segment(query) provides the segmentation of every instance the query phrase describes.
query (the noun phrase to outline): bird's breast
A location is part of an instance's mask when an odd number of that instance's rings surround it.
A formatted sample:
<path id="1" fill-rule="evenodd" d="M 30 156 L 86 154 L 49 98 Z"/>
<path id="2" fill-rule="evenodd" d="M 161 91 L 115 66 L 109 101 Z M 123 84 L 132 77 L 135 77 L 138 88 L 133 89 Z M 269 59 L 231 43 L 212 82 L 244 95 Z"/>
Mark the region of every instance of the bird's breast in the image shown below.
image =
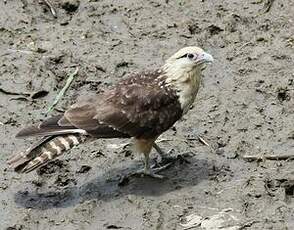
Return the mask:
<path id="1" fill-rule="evenodd" d="M 179 101 L 181 105 L 182 111 L 183 109 L 183 114 L 187 113 L 194 101 L 198 92 L 200 83 L 200 79 L 196 78 L 190 78 L 186 80 L 188 81 L 182 82 L 180 82 L 177 87 L 177 94 L 179 98 Z"/>

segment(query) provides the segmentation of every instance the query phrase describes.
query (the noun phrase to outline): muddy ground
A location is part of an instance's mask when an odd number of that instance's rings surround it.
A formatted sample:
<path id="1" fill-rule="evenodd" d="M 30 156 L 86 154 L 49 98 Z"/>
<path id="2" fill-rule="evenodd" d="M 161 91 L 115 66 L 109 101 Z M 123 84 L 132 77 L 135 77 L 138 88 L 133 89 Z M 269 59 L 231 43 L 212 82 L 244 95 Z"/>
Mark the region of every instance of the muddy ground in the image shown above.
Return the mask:
<path id="1" fill-rule="evenodd" d="M 243 156 L 294 155 L 294 77 L 293 68 L 294 26 L 294 2 L 290 0 L 274 1 L 271 7 L 266 4 L 272 1 L 206 0 L 154 0 L 150 1 L 138 0 L 94 0 L 80 1 L 72 0 L 52 1 L 57 11 L 57 18 L 54 18 L 43 1 L 23 0 L 1 0 L 0 5 L 0 144 L 1 148 L 0 163 L 1 175 L 0 180 L 0 229 L 182 229 L 190 227 L 196 229 L 294 229 L 294 172 L 292 159 L 254 160 L 244 160 Z M 67 75 L 79 67 L 79 73 L 66 95 L 51 114 L 57 114 L 76 100 L 77 96 L 100 92 L 131 72 L 160 67 L 167 57 L 180 48 L 189 45 L 199 45 L 214 56 L 216 62 L 205 70 L 203 84 L 194 107 L 175 127 L 161 136 L 159 145 L 173 156 L 182 155 L 190 162 L 180 161 L 162 173 L 168 178 L 164 180 L 135 177 L 123 184 L 119 183 L 122 176 L 142 167 L 141 156 L 120 146 L 129 140 L 99 140 L 87 145 L 81 145 L 41 170 L 25 175 L 20 175 L 7 168 L 6 161 L 12 153 L 23 149 L 35 140 L 17 140 L 13 137 L 23 125 L 44 119 L 46 111 L 66 81 Z M 211 145 L 207 147 L 197 139 L 199 134 Z M 41 89 L 50 92 L 36 95 Z"/>

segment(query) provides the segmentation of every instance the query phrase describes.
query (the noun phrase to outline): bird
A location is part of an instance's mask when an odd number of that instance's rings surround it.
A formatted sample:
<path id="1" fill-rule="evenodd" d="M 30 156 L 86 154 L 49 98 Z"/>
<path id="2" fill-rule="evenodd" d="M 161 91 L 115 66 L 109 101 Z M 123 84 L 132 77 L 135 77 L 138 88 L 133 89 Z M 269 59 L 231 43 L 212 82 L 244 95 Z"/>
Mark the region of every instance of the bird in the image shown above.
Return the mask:
<path id="1" fill-rule="evenodd" d="M 189 111 L 197 95 L 202 77 L 202 72 L 206 66 L 214 61 L 213 56 L 196 46 L 190 46 L 182 48 L 168 58 L 162 66 L 155 70 L 143 71 L 139 73 L 132 73 L 127 77 L 119 80 L 118 83 L 101 93 L 83 100 L 79 100 L 71 106 L 62 114 L 51 117 L 38 124 L 33 125 L 23 128 L 16 134 L 16 138 L 38 137 L 41 139 L 25 150 L 13 155 L 7 162 L 9 166 L 19 173 L 28 173 L 45 165 L 80 143 L 85 143 L 89 140 L 93 140 L 101 138 L 133 138 L 134 142 L 135 151 L 144 155 L 144 168 L 138 171 L 142 174 L 157 178 L 162 178 L 163 176 L 157 173 L 162 169 L 160 167 L 156 168 L 151 167 L 150 160 L 150 153 L 153 147 L 162 155 L 159 147 L 155 142 L 159 136 L 170 128 Z"/>

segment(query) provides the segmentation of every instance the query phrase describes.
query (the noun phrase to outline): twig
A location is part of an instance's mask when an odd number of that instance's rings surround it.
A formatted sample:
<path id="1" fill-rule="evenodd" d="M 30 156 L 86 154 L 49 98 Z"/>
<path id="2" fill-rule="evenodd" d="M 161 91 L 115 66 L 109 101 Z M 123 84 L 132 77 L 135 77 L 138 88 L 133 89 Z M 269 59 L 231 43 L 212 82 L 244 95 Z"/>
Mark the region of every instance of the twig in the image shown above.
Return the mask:
<path id="1" fill-rule="evenodd" d="M 77 75 L 79 68 L 77 67 L 75 71 L 71 74 L 69 76 L 67 80 L 65 85 L 58 94 L 55 99 L 51 106 L 50 106 L 45 114 L 46 115 L 50 112 L 51 112 L 54 107 L 56 106 L 67 90 L 70 86 L 72 82 L 73 81 L 75 76 Z"/>
<path id="2" fill-rule="evenodd" d="M 249 45 L 252 45 L 252 42 L 247 42 L 243 44 L 239 47 L 238 46 L 238 51 L 239 51 L 245 47 Z"/>
<path id="3" fill-rule="evenodd" d="M 266 160 L 264 159 L 273 160 L 289 160 L 294 159 L 294 155 L 292 154 L 287 154 L 285 155 L 264 155 L 260 156 L 262 155 L 257 156 L 249 155 L 245 155 L 244 154 L 243 159 L 251 161 L 249 160 Z"/>
<path id="4" fill-rule="evenodd" d="M 38 52 L 26 50 L 12 49 L 7 49 L 7 51 L 12 52 L 17 52 L 27 54 L 31 54 L 36 53 Z"/>
<path id="5" fill-rule="evenodd" d="M 199 141 L 203 144 L 209 147 L 211 146 L 200 136 L 197 136 Z"/>
<path id="6" fill-rule="evenodd" d="M 45 4 L 49 7 L 51 14 L 56 18 L 57 18 L 57 14 L 55 9 L 52 3 L 48 0 L 43 0 Z"/>
<path id="7" fill-rule="evenodd" d="M 239 230 L 247 229 L 247 228 L 252 226 L 253 224 L 261 222 L 261 221 L 256 220 L 253 220 L 249 221 L 245 223 L 240 226 Z"/>
<path id="8" fill-rule="evenodd" d="M 12 98 L 12 100 L 22 99 L 31 100 L 32 100 L 46 96 L 48 93 L 48 91 L 44 90 L 40 90 L 35 92 L 29 93 L 31 92 L 15 92 L 11 91 L 1 88 L 0 87 L 0 92 L 5 94 L 7 95 L 11 95 L 22 96 L 17 98 Z"/>
<path id="9" fill-rule="evenodd" d="M 165 138 L 157 140 L 157 143 L 162 142 L 172 141 L 176 140 L 181 142 L 185 142 L 190 141 L 197 140 L 203 144 L 209 147 L 210 147 L 210 146 L 207 141 L 203 140 L 205 139 L 198 135 L 195 137 L 190 137 L 183 139 L 185 138 L 179 138 L 167 139 L 163 139 Z"/>
<path id="10" fill-rule="evenodd" d="M 128 29 L 129 34 L 133 37 L 135 37 L 135 35 L 130 31 L 132 27 L 131 27 L 127 21 L 123 18 L 122 17 L 122 22 L 125 24 Z"/>
<path id="11" fill-rule="evenodd" d="M 261 13 L 265 13 L 269 12 L 273 4 L 274 0 L 266 0 L 263 7 L 263 12 Z"/>
<path id="12" fill-rule="evenodd" d="M 0 92 L 5 94 L 8 95 L 17 95 L 28 96 L 31 94 L 27 93 L 20 93 L 11 91 L 1 88 L 0 87 Z"/>
<path id="13" fill-rule="evenodd" d="M 172 139 L 168 139 L 162 138 L 163 139 L 159 139 L 155 142 L 159 143 L 162 142 L 172 141 Z"/>
<path id="14" fill-rule="evenodd" d="M 191 137 L 193 138 L 186 138 L 186 140 L 190 141 L 197 140 L 201 143 L 209 147 L 210 147 L 210 146 L 206 140 L 200 136 L 198 135 L 197 134 L 195 138 Z"/>
<path id="15" fill-rule="evenodd" d="M 124 142 L 126 143 L 118 144 L 109 144 L 108 143 L 107 148 L 113 149 L 117 149 L 124 148 L 132 144 L 129 142 Z"/>

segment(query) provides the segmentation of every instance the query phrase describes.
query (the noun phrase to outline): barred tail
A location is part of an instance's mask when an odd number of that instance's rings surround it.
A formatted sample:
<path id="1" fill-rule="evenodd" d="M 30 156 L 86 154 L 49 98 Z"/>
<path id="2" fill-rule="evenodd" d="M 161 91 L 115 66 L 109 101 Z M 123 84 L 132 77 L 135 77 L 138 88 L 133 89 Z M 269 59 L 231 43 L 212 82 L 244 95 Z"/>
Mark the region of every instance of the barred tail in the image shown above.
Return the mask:
<path id="1" fill-rule="evenodd" d="M 14 155 L 9 161 L 8 159 L 8 163 L 16 172 L 23 173 L 27 173 L 32 171 L 48 163 L 48 162 L 64 153 L 67 149 L 68 150 L 84 141 L 86 139 L 82 135 L 76 134 L 71 134 L 69 135 L 63 135 L 57 136 L 45 137 L 31 147 L 25 151 Z"/>

